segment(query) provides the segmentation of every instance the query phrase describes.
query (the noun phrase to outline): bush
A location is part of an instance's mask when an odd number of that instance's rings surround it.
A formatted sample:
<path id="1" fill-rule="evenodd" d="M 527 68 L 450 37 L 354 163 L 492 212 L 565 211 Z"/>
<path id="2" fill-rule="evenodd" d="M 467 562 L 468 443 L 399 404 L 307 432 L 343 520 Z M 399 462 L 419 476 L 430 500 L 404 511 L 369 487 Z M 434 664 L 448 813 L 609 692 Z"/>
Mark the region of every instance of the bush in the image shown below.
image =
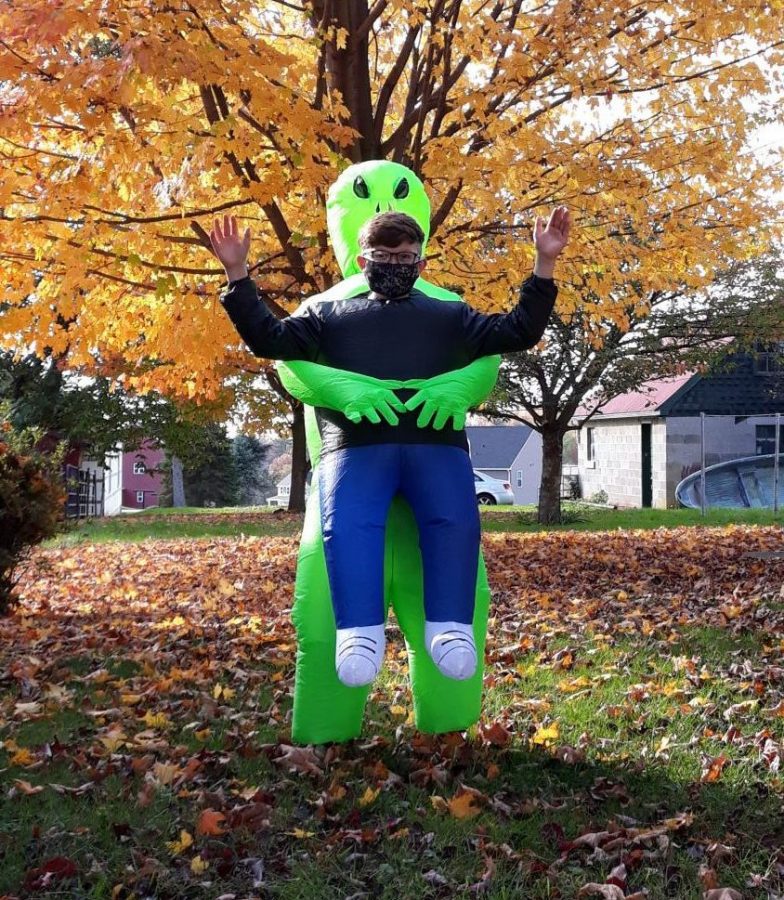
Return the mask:
<path id="1" fill-rule="evenodd" d="M 35 450 L 35 435 L 31 433 L 19 434 L 13 432 L 9 423 L 4 422 L 0 434 L 0 617 L 9 614 L 16 602 L 12 595 L 16 582 L 15 574 L 20 563 L 33 546 L 56 533 L 63 515 L 65 494 L 59 478 L 59 454 L 49 458 Z"/>

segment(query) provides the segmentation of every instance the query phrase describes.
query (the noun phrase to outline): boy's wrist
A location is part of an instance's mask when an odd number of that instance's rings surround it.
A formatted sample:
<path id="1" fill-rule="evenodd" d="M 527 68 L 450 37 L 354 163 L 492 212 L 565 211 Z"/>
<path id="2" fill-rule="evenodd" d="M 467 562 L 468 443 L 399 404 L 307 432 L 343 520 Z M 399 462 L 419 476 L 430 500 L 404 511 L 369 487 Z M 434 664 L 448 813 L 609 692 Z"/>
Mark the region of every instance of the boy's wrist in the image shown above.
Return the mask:
<path id="1" fill-rule="evenodd" d="M 238 266 L 225 267 L 225 273 L 229 282 L 240 280 L 248 276 L 248 272 L 247 265 L 243 264 Z"/>
<path id="2" fill-rule="evenodd" d="M 553 279 L 556 260 L 558 256 L 550 257 L 537 254 L 535 259 L 534 268 L 534 275 L 541 278 Z"/>

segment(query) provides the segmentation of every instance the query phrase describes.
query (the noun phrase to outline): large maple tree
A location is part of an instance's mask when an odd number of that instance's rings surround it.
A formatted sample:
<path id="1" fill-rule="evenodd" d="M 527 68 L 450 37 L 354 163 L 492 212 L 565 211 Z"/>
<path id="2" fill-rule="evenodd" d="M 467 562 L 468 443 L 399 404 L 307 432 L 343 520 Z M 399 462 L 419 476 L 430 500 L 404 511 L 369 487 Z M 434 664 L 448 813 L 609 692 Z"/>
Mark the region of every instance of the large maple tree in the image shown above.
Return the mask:
<path id="1" fill-rule="evenodd" d="M 742 258 L 762 251 L 776 217 L 783 170 L 747 147 L 750 130 L 772 117 L 784 59 L 780 4 L 691 0 L 669 3 L 496 0 L 267 0 L 177 0 L 173 3 L 55 0 L 31 0 L 0 7 L 0 302 L 1 342 L 59 355 L 75 370 L 109 373 L 131 388 L 232 404 L 236 373 L 248 381 L 269 367 L 244 351 L 216 299 L 224 277 L 206 238 L 213 216 L 230 211 L 253 230 L 252 269 L 278 315 L 340 277 L 325 234 L 324 193 L 343 165 L 386 157 L 412 166 L 426 181 L 433 203 L 430 271 L 432 280 L 465 290 L 468 300 L 485 311 L 508 308 L 514 287 L 530 269 L 532 216 L 564 202 L 576 217 L 573 241 L 558 273 L 562 314 L 588 305 L 585 322 L 615 321 L 623 328 L 631 294 L 638 312 L 660 291 L 701 287 L 728 257 Z"/>

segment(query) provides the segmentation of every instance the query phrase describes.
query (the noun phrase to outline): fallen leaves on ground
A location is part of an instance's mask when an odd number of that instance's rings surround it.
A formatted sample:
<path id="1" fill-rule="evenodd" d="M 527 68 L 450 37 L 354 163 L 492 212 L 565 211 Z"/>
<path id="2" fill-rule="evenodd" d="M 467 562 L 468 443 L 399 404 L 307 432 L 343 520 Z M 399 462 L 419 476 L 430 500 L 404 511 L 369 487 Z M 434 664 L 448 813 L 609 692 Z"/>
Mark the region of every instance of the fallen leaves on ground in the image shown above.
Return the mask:
<path id="1" fill-rule="evenodd" d="M 317 748 L 292 746 L 289 721 L 296 646 L 290 616 L 298 543 L 292 538 L 195 539 L 83 545 L 36 551 L 22 576 L 18 614 L 0 622 L 0 768 L 9 776 L 2 797 L 15 830 L 23 804 L 61 802 L 73 809 L 104 808 L 111 819 L 108 836 L 130 854 L 112 871 L 118 900 L 179 878 L 192 896 L 217 896 L 217 884 L 240 895 L 291 877 L 297 865 L 338 866 L 342 894 L 376 893 L 395 873 L 384 849 L 400 845 L 414 862 L 421 889 L 442 897 L 546 880 L 548 896 L 637 898 L 641 874 L 654 872 L 674 897 L 685 876 L 671 860 L 686 847 L 694 866 L 693 880 L 710 900 L 743 897 L 721 877 L 738 863 L 741 835 L 727 828 L 706 834 L 696 813 L 703 793 L 742 777 L 760 793 L 780 793 L 784 718 L 784 562 L 747 555 L 782 548 L 779 528 L 732 527 L 605 533 L 489 534 L 483 542 L 494 602 L 487 651 L 487 698 L 499 698 L 473 735 L 418 735 L 406 718 L 410 709 L 405 662 L 394 627 L 387 665 L 391 680 L 374 688 L 362 742 Z M 101 855 L 87 852 L 99 826 L 88 818 L 26 836 L 24 870 L 14 885 L 0 882 L 0 890 L 58 891 L 105 876 Z M 673 760 L 691 760 L 693 771 L 672 797 L 630 812 L 637 800 L 626 779 L 659 772 Z M 757 635 L 762 649 L 753 659 L 738 651 L 713 662 L 681 645 L 685 634 L 717 628 L 733 642 Z M 766 863 L 748 874 L 756 896 L 773 898 L 784 877 L 783 832 L 771 825 Z M 603 735 L 570 729 L 569 712 L 598 697 Z M 637 642 L 649 669 L 637 672 L 627 650 L 612 655 L 625 642 Z M 450 828 L 464 829 L 465 849 L 448 851 Z M 540 822 L 534 852 L 523 828 L 527 821 Z M 350 881 L 366 862 L 382 874 Z M 0 856 L 12 852 L 0 820 Z M 533 765 L 537 789 L 524 787 Z M 622 680 L 624 693 L 604 695 Z"/>

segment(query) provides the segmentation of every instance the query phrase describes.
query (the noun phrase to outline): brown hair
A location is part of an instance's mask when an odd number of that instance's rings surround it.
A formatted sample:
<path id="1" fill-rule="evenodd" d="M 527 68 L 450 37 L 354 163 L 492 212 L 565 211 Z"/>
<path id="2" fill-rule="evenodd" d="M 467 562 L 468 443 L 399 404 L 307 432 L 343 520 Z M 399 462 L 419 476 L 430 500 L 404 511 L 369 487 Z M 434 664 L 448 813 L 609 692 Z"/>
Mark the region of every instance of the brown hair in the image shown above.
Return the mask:
<path id="1" fill-rule="evenodd" d="M 359 246 L 363 249 L 371 248 L 380 245 L 395 247 L 406 241 L 422 245 L 424 241 L 424 232 L 414 218 L 404 213 L 391 211 L 378 214 L 365 223 L 359 234 Z"/>

